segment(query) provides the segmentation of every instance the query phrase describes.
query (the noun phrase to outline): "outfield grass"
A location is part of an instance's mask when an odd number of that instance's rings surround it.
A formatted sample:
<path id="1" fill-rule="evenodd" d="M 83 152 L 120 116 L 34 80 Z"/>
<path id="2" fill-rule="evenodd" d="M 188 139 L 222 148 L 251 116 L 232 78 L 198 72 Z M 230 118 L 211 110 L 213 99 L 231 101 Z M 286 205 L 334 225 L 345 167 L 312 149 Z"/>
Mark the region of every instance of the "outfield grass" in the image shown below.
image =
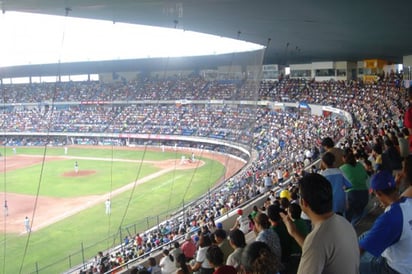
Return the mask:
<path id="1" fill-rule="evenodd" d="M 85 148 L 77 147 L 69 147 L 67 156 L 91 157 L 106 158 L 113 158 L 139 160 L 145 160 L 149 161 L 154 160 L 162 160 L 176 158 L 180 159 L 182 152 L 173 152 L 167 151 L 160 153 L 157 151 L 130 149 L 129 150 L 121 148 L 116 150 L 116 147 L 107 147 L 101 148 L 97 147 L 89 147 Z M 65 156 L 63 148 L 59 147 L 49 147 L 45 149 L 42 147 L 29 147 L 25 148 L 17 148 L 17 154 L 39 155 L 54 156 Z M 7 148 L 4 152 L 4 156 L 9 156 L 14 155 L 11 149 Z"/>
<path id="2" fill-rule="evenodd" d="M 207 192 L 224 173 L 224 166 L 216 161 L 208 159 L 202 159 L 206 164 L 195 170 L 175 170 L 148 182 L 137 186 L 134 190 L 127 191 L 112 198 L 112 213 L 109 218 L 105 213 L 104 204 L 89 208 L 69 218 L 32 233 L 29 237 L 25 235 L 6 234 L 2 240 L 3 246 L 0 250 L 0 257 L 4 258 L 4 273 L 19 273 L 20 266 L 23 265 L 21 273 L 29 273 L 35 270 L 36 262 L 40 269 L 49 264 L 54 265 L 39 273 L 57 273 L 67 270 L 70 266 L 67 257 L 72 254 L 71 264 L 75 265 L 82 262 L 80 251 L 82 245 L 86 248 L 84 254 L 87 259 L 93 257 L 97 251 L 107 249 L 113 245 L 113 238 L 103 240 L 119 231 L 118 229 L 135 223 L 138 230 L 146 229 L 147 224 L 155 226 L 157 219 L 146 217 L 161 215 L 161 222 L 166 214 Z M 67 197 L 79 195 L 99 194 L 109 192 L 111 180 L 114 189 L 157 170 L 148 164 L 122 163 L 95 161 L 88 161 L 80 164 L 81 169 L 90 169 L 102 165 L 96 175 L 101 177 L 88 176 L 90 181 L 82 182 L 82 187 L 71 180 L 62 182 L 60 177 L 54 180 L 53 176 L 60 174 L 60 170 L 67 169 L 68 164 L 73 169 L 73 159 L 48 163 L 44 170 L 44 175 L 42 179 L 41 195 L 60 197 Z M 69 156 L 98 157 L 142 160 L 160 160 L 180 158 L 181 154 L 171 152 L 167 153 L 103 149 L 91 149 L 69 148 Z M 34 178 L 33 173 L 39 172 L 39 165 L 5 174 L 7 183 L 12 178 L 17 180 L 12 187 L 8 183 L 7 192 L 32 193 L 39 180 Z M 44 150 L 40 148 L 18 148 L 18 154 L 43 154 Z M 63 148 L 53 149 L 48 147 L 46 155 L 63 155 Z M 63 259 L 60 264 L 53 263 Z M 110 163 L 110 168 L 104 165 Z M 27 177 L 26 172 L 32 174 Z M 120 239 L 116 238 L 118 244 Z"/>
<path id="3" fill-rule="evenodd" d="M 39 184 L 40 184 L 40 191 L 39 195 L 43 196 L 58 197 L 74 197 L 78 196 L 103 194 L 120 187 L 135 180 L 146 176 L 159 170 L 150 164 L 141 164 L 133 163 L 83 160 L 79 160 L 81 170 L 92 170 L 96 173 L 85 176 L 77 176 L 69 177 L 63 176 L 64 172 L 73 172 L 73 160 L 60 160 L 54 161 L 46 162 L 43 168 L 43 173 L 41 165 L 37 165 L 30 167 L 24 169 L 23 173 L 21 169 L 7 172 L 7 191 L 11 192 L 31 195 L 35 195 Z M 3 191 L 4 184 L 0 189 Z"/>

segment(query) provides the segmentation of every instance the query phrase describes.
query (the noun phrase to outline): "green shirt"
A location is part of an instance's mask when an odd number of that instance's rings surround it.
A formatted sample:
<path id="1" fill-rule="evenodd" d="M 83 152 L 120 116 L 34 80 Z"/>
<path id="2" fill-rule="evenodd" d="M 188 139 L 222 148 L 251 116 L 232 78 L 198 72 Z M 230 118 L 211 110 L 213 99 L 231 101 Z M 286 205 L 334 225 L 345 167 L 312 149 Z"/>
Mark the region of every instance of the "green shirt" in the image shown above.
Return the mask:
<path id="1" fill-rule="evenodd" d="M 307 237 L 305 236 L 309 233 L 308 226 L 304 220 L 300 219 L 297 219 L 293 221 L 298 231 L 302 236 Z M 292 238 L 291 247 L 291 254 L 301 254 L 302 252 L 301 246 L 298 244 L 294 238 Z"/>
<path id="2" fill-rule="evenodd" d="M 349 164 L 345 164 L 340 167 L 340 168 L 344 175 L 352 185 L 352 188 L 347 191 L 356 190 L 366 190 L 368 189 L 367 185 L 368 175 L 364 167 L 361 163 L 357 162 L 355 166 L 353 166 Z"/>
<path id="3" fill-rule="evenodd" d="M 281 261 L 283 262 L 287 261 L 291 253 L 291 247 L 292 239 L 293 239 L 289 234 L 283 222 L 277 222 L 275 226 L 271 226 L 271 229 L 275 231 L 278 234 L 280 242 L 281 248 L 281 254 L 282 256 Z"/>

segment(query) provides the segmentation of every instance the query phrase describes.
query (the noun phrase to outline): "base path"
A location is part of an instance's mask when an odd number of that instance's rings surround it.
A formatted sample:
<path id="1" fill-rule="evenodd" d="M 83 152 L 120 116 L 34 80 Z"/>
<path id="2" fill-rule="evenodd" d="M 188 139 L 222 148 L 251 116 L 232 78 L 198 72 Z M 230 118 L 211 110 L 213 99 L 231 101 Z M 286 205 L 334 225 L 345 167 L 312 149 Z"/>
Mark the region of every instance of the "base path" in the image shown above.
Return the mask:
<path id="1" fill-rule="evenodd" d="M 11 193 L 0 192 L 2 203 L 6 199 L 8 205 L 7 216 L 3 206 L 3 211 L 0 218 L 0 231 L 12 233 L 25 233 L 24 223 L 24 219 L 27 215 L 32 221 L 32 230 L 33 232 L 75 214 L 92 206 L 99 204 L 103 205 L 109 194 L 84 196 L 67 198 L 58 198 L 27 195 Z M 137 185 L 144 183 L 175 169 L 193 169 L 199 167 L 205 163 L 201 161 L 192 162 L 188 161 L 184 164 L 180 163 L 181 159 L 171 159 L 163 161 L 142 161 L 146 163 L 151 163 L 163 170 L 159 171 L 112 191 L 110 194 L 112 197 L 131 189 Z M 42 163 L 44 157 L 24 155 L 15 155 L 2 160 L 5 161 L 4 167 L 0 173 Z M 244 166 L 244 162 L 225 155 L 208 152 L 202 152 L 202 157 L 208 158 L 219 161 L 226 166 L 226 171 L 225 178 L 232 176 Z M 71 158 L 67 156 L 59 157 L 46 157 L 45 161 L 53 161 Z M 93 158 L 89 157 L 87 159 L 111 161 L 135 161 L 137 160 L 111 159 Z M 63 174 L 63 176 L 81 176 L 81 174 L 70 174 L 75 172 L 70 170 L 69 174 Z M 130 148 L 133 150 L 143 150 L 140 148 Z M 35 204 L 37 204 L 34 216 L 33 213 Z M 76 159 L 81 159 L 81 157 L 76 157 Z M 87 173 L 94 171 L 84 171 Z"/>

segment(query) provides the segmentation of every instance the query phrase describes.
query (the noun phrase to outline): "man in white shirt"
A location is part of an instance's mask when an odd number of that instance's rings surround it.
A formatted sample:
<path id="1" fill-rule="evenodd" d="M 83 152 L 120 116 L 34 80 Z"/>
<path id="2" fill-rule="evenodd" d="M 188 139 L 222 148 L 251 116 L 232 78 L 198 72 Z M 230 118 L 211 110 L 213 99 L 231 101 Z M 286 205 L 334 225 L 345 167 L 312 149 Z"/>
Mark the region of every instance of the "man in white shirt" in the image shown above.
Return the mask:
<path id="1" fill-rule="evenodd" d="M 288 215 L 280 213 L 289 233 L 302 248 L 302 254 L 297 274 L 316 273 L 353 274 L 359 274 L 359 251 L 357 247 L 357 236 L 352 225 L 344 218 L 334 213 L 332 209 L 333 197 L 331 185 L 327 179 L 318 173 L 311 173 L 306 175 L 299 181 L 300 203 L 303 212 L 307 214 L 312 222 L 312 231 L 305 237 L 301 235 Z"/>

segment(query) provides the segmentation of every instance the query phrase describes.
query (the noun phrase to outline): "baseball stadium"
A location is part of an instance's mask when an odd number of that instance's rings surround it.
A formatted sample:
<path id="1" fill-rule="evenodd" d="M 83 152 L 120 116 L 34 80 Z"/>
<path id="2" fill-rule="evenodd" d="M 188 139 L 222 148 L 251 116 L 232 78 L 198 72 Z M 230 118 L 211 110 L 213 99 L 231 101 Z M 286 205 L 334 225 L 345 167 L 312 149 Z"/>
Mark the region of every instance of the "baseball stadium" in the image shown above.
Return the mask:
<path id="1" fill-rule="evenodd" d="M 58 30 L 61 36 L 60 55 L 51 62 L 0 67 L 1 116 L 0 135 L 0 194 L 2 202 L 0 252 L 0 273 L 133 273 L 149 267 L 149 257 L 159 261 L 164 250 L 173 250 L 176 242 L 183 243 L 189 236 L 196 241 L 200 231 L 214 232 L 218 224 L 230 232 L 243 212 L 250 217 L 255 209 L 264 214 L 269 206 L 287 198 L 287 203 L 300 202 L 289 195 L 298 190 L 298 182 L 309 173 L 321 173 L 325 139 L 331 140 L 336 149 L 351 150 L 359 163 L 372 162 L 377 138 L 396 138 L 403 129 L 409 83 L 395 65 L 376 59 L 380 68 L 372 74 L 352 75 L 358 68 L 343 62 L 323 62 L 321 66 L 333 64 L 334 70 L 317 67 L 315 63 L 292 67 L 265 64 L 265 46 L 255 49 L 197 56 L 111 59 L 64 62 L 71 32 L 65 27 Z M 370 228 L 377 215 L 381 214 L 374 192 L 370 191 L 358 220 L 352 223 L 358 236 Z M 252 224 L 245 236 L 249 244 L 257 235 Z M 109 266 L 102 266 L 101 254 L 108 260 Z M 375 171 L 371 168 L 367 183 Z M 66 8 L 66 19 L 72 10 Z"/>

